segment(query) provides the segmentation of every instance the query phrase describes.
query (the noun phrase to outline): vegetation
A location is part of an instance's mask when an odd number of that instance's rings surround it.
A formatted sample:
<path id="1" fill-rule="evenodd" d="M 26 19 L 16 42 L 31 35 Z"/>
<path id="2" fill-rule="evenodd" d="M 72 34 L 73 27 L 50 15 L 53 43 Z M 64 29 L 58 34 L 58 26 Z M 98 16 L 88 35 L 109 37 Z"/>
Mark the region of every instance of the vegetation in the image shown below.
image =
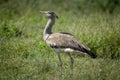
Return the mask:
<path id="1" fill-rule="evenodd" d="M 110 0 L 76 0 L 72 0 L 68 2 L 68 0 L 32 0 L 1 0 L 0 3 L 0 80 L 119 80 L 120 78 L 119 73 L 120 75 L 120 35 L 119 37 L 120 31 L 120 13 L 119 9 L 120 4 L 119 0 L 113 0 L 113 2 Z M 98 58 L 96 59 L 87 58 L 78 56 L 74 56 L 75 61 L 73 73 L 70 69 L 68 56 L 61 54 L 63 63 L 62 76 L 60 70 L 57 64 L 58 60 L 56 56 L 49 46 L 46 45 L 42 38 L 42 33 L 47 20 L 43 15 L 38 12 L 41 10 L 50 10 L 54 11 L 58 14 L 59 18 L 54 26 L 53 31 L 56 32 L 67 32 L 71 33 L 79 40 L 83 42 L 90 47 L 92 51 L 98 55 Z"/>

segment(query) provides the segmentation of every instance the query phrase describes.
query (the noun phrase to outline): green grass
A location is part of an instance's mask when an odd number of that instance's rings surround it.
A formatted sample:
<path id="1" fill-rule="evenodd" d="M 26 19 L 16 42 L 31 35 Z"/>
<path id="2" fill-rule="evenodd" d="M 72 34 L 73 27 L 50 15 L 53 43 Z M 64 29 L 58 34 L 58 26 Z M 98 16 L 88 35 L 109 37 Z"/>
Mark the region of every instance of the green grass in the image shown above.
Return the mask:
<path id="1" fill-rule="evenodd" d="M 71 9 L 67 6 L 63 3 L 62 3 L 58 5 L 56 4 L 51 5 L 51 0 L 43 6 L 44 0 L 34 2 L 30 1 L 31 2 L 27 3 L 27 0 L 20 2 L 16 0 L 12 0 L 0 5 L 0 60 L 0 80 L 119 80 L 120 78 L 119 73 L 120 75 L 120 35 L 119 37 L 120 31 L 120 16 L 119 12 L 117 12 L 111 15 L 107 13 L 101 12 L 94 12 L 94 11 L 87 14 L 81 13 L 83 12 L 77 13 L 75 12 L 79 12 L 79 10 L 75 8 L 75 2 L 72 6 L 71 4 Z M 43 40 L 42 35 L 43 30 L 47 20 L 43 15 L 38 12 L 41 10 L 53 10 L 58 14 L 59 18 L 60 19 L 57 19 L 55 24 L 53 28 L 53 32 L 68 32 L 74 35 L 78 40 L 83 42 L 90 47 L 93 52 L 97 54 L 98 58 L 97 59 L 93 59 L 86 57 L 74 56 L 75 61 L 74 66 L 73 73 L 70 69 L 70 61 L 68 56 L 63 53 L 61 55 L 63 63 L 62 74 L 61 76 L 60 68 L 58 65 L 58 59 L 54 52 L 46 44 Z M 55 6 L 61 6 L 59 5 L 64 4 L 62 7 L 55 8 L 57 7 Z M 54 3 L 58 3 L 55 0 Z M 49 9 L 50 4 L 51 6 Z"/>

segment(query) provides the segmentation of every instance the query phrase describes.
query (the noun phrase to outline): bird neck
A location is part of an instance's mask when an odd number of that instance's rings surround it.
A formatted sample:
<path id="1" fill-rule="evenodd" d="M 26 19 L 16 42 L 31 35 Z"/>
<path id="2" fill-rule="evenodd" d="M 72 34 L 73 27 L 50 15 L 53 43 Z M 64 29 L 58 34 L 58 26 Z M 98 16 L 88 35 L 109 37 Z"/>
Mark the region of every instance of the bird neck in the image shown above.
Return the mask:
<path id="1" fill-rule="evenodd" d="M 55 18 L 48 18 L 48 20 L 44 30 L 43 35 L 44 40 L 46 40 L 51 33 L 52 35 L 52 27 L 55 22 Z"/>

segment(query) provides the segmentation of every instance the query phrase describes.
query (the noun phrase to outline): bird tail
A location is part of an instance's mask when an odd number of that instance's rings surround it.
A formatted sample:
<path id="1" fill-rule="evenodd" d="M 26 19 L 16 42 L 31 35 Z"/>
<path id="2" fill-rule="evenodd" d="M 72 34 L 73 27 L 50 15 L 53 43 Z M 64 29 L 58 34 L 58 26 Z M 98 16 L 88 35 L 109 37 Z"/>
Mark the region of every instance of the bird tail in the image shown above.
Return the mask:
<path id="1" fill-rule="evenodd" d="M 91 58 L 96 58 L 97 57 L 96 54 L 92 53 L 94 52 L 89 51 L 87 54 L 91 56 Z"/>
<path id="2" fill-rule="evenodd" d="M 91 58 L 96 58 L 98 56 L 92 52 L 88 50 L 84 49 L 84 52 L 88 54 Z"/>

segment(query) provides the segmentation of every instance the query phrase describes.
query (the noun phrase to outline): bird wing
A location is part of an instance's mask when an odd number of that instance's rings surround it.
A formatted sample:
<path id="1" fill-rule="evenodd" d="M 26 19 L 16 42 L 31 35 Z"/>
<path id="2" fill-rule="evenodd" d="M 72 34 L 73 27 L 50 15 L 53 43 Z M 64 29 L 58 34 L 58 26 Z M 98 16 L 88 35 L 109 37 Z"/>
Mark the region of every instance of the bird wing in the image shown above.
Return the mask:
<path id="1" fill-rule="evenodd" d="M 82 51 L 85 49 L 87 50 L 91 50 L 82 43 L 78 41 L 74 38 L 74 36 L 68 34 L 60 33 L 55 33 L 53 34 L 52 34 L 48 37 L 46 41 L 48 45 L 49 44 L 51 47 L 56 48 L 70 48 Z"/>

